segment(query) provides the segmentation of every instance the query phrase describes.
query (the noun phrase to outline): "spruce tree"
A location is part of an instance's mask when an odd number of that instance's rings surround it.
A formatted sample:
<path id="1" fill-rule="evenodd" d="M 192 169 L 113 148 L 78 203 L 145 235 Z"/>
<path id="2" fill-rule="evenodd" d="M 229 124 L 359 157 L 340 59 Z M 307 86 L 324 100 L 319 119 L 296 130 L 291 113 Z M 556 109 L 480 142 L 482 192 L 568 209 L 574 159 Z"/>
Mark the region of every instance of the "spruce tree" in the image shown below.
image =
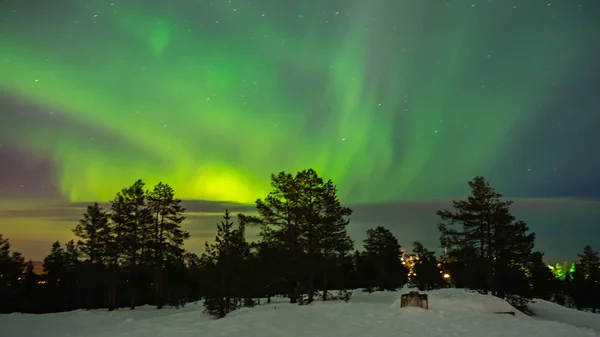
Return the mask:
<path id="1" fill-rule="evenodd" d="M 586 245 L 583 250 L 583 254 L 578 254 L 579 260 L 575 267 L 576 272 L 575 281 L 579 286 L 577 292 L 580 296 L 575 296 L 579 301 L 578 307 L 584 307 L 591 308 L 592 312 L 596 312 L 597 308 L 600 307 L 600 260 L 599 253 L 593 250 L 591 246 Z"/>
<path id="2" fill-rule="evenodd" d="M 50 289 L 54 301 L 63 305 L 60 309 L 65 310 L 72 309 L 69 307 L 68 290 L 65 281 L 67 275 L 66 254 L 59 241 L 55 241 L 51 247 L 50 253 L 44 258 L 43 263 L 44 277 L 47 283 L 45 288 Z"/>
<path id="3" fill-rule="evenodd" d="M 0 235 L 0 299 L 0 313 L 9 313 L 17 309 L 18 309 L 19 299 L 19 295 L 18 291 L 25 266 L 25 260 L 19 252 L 11 251 L 11 246 L 9 240 L 4 238 Z"/>
<path id="4" fill-rule="evenodd" d="M 23 297 L 26 303 L 29 312 L 37 312 L 38 309 L 35 307 L 36 297 L 35 299 L 37 282 L 40 278 L 34 272 L 34 266 L 33 262 L 30 258 L 26 264 L 25 271 L 23 277 Z"/>
<path id="5" fill-rule="evenodd" d="M 206 241 L 204 258 L 206 265 L 211 277 L 209 295 L 205 299 L 204 304 L 206 313 L 219 318 L 225 317 L 230 312 L 236 309 L 239 296 L 241 291 L 236 286 L 236 273 L 243 268 L 243 263 L 249 252 L 249 245 L 246 241 L 245 236 L 245 226 L 240 222 L 236 229 L 228 211 L 226 211 L 222 222 L 217 225 L 217 233 L 214 243 L 210 244 Z"/>
<path id="6" fill-rule="evenodd" d="M 582 268 L 584 274 L 587 279 L 594 279 L 598 280 L 598 275 L 600 272 L 600 257 L 598 252 L 594 251 L 590 245 L 586 245 L 583 250 L 583 254 L 578 254 L 579 262 L 576 267 Z"/>
<path id="7" fill-rule="evenodd" d="M 589 289 L 589 284 L 585 274 L 584 268 L 579 267 L 576 265 L 575 269 L 571 274 L 571 278 L 567 283 L 568 289 L 568 293 L 572 299 L 573 303 L 578 310 L 586 309 L 591 307 Z"/>
<path id="8" fill-rule="evenodd" d="M 547 300 L 551 300 L 558 290 L 558 281 L 552 272 L 552 271 L 543 260 L 544 253 L 538 252 L 534 252 L 531 257 L 529 269 L 531 289 L 531 298 L 537 298 Z"/>
<path id="9" fill-rule="evenodd" d="M 371 266 L 375 270 L 364 270 L 369 274 L 368 279 L 369 287 L 377 287 L 380 291 L 385 290 L 393 291 L 407 283 L 408 269 L 402 264 L 401 259 L 402 254 L 401 247 L 397 239 L 390 230 L 382 226 L 366 230 L 367 236 L 363 243 L 366 253 L 366 263 Z"/>
<path id="10" fill-rule="evenodd" d="M 93 295 L 103 268 L 102 264 L 106 256 L 107 241 L 109 236 L 109 216 L 97 202 L 87 207 L 86 211 L 77 225 L 72 231 L 78 238 L 77 245 L 81 253 L 86 260 L 84 269 L 85 285 L 86 290 L 85 297 L 86 309 L 90 309 L 91 305 L 90 301 Z"/>
<path id="11" fill-rule="evenodd" d="M 81 274 L 80 261 L 80 253 L 77 246 L 73 240 L 69 240 L 64 247 L 64 263 L 65 271 L 63 284 L 67 295 L 67 301 L 70 308 L 79 308 L 80 286 L 81 281 L 80 278 Z"/>
<path id="12" fill-rule="evenodd" d="M 148 192 L 148 208 L 152 215 L 153 219 L 153 224 L 151 230 L 152 235 L 150 241 L 150 247 L 153 251 L 154 264 L 155 270 L 155 285 L 156 305 L 158 309 L 163 308 L 164 296 L 164 277 L 163 272 L 165 265 L 169 259 L 182 257 L 184 252 L 182 248 L 185 240 L 189 239 L 189 233 L 182 229 L 181 225 L 186 216 L 183 216 L 185 209 L 181 204 L 181 199 L 175 198 L 174 190 L 167 184 L 161 182 L 156 185 L 152 191 Z"/>
<path id="13" fill-rule="evenodd" d="M 66 273 L 66 254 L 59 241 L 56 241 L 52 244 L 50 254 L 44 258 L 43 262 L 43 266 L 45 277 L 47 282 L 50 287 L 60 287 L 61 278 L 64 278 Z"/>
<path id="14" fill-rule="evenodd" d="M 423 291 L 427 291 L 439 288 L 443 285 L 443 275 L 441 270 L 438 266 L 438 262 L 434 252 L 427 250 L 420 242 L 416 241 L 413 244 L 413 248 L 412 252 L 415 256 L 416 261 L 413 270 L 414 274 L 412 278 L 412 282 L 417 285 L 418 288 Z"/>

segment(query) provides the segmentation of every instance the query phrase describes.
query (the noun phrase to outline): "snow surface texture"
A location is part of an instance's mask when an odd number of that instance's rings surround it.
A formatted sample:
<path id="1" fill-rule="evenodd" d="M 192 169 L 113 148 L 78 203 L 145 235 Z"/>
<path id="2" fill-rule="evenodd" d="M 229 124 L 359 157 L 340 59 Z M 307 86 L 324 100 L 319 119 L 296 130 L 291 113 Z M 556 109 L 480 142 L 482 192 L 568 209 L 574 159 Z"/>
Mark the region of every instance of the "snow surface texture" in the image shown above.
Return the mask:
<path id="1" fill-rule="evenodd" d="M 598 314 L 576 310 L 558 305 L 558 304 L 539 299 L 537 299 L 529 305 L 530 311 L 534 314 L 536 318 L 552 321 L 560 321 L 575 326 L 593 329 L 600 332 L 600 314 Z"/>
<path id="2" fill-rule="evenodd" d="M 84 311 L 80 310 L 66 313 L 39 315 L 24 315 L 20 314 L 0 315 L 0 337 L 173 337 L 197 336 L 294 337 L 330 337 L 341 336 L 372 337 L 405 336 L 430 337 L 465 337 L 524 336 L 559 337 L 600 336 L 600 330 L 595 330 L 599 316 L 580 312 L 537 300 L 533 310 L 540 313 L 540 319 L 529 317 L 518 312 L 503 300 L 459 289 L 443 289 L 429 293 L 429 311 L 418 308 L 400 308 L 400 295 L 410 289 L 399 292 L 380 292 L 371 294 L 355 291 L 351 301 L 317 302 L 305 307 L 287 303 L 285 298 L 275 298 L 271 304 L 237 310 L 221 320 L 214 320 L 202 313 L 202 304 L 190 304 L 181 309 L 167 309 L 159 310 L 149 307 L 141 307 L 133 311 L 124 309 L 109 313 L 103 310 Z M 565 318 L 564 310 L 570 311 L 568 317 L 581 317 L 576 321 Z M 515 310 L 516 316 L 495 313 Z"/>

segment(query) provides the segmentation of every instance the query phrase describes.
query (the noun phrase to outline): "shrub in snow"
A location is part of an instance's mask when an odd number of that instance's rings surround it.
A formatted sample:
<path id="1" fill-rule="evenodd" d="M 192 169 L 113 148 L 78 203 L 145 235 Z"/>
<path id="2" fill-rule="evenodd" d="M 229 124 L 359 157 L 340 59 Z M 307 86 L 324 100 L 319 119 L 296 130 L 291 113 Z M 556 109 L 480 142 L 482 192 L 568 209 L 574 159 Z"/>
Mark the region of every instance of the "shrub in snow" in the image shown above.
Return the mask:
<path id="1" fill-rule="evenodd" d="M 348 303 L 352 296 L 353 292 L 348 290 L 340 290 L 338 294 L 338 299 L 342 300 L 347 303 Z"/>
<path id="2" fill-rule="evenodd" d="M 233 311 L 239 307 L 236 300 L 225 298 L 206 298 L 204 301 L 204 313 L 205 313 L 216 318 L 223 318 L 229 313 Z"/>
<path id="3" fill-rule="evenodd" d="M 254 299 L 250 298 L 247 298 L 243 300 L 243 306 L 246 307 L 253 307 L 257 305 L 257 303 Z"/>
<path id="4" fill-rule="evenodd" d="M 504 299 L 511 305 L 515 308 L 524 313 L 524 314 L 531 315 L 531 311 L 528 309 L 528 305 L 530 302 L 530 300 L 524 297 L 518 295 L 510 294 L 511 295 L 506 295 Z"/>

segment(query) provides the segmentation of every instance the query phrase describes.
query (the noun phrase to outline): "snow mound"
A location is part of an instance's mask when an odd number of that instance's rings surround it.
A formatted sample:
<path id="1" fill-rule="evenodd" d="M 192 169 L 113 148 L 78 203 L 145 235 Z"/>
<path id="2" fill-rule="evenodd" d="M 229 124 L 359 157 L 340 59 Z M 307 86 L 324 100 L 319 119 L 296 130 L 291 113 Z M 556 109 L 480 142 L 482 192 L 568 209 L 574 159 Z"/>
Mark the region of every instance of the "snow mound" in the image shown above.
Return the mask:
<path id="1" fill-rule="evenodd" d="M 487 314 L 494 314 L 502 312 L 514 312 L 522 315 L 520 312 L 505 301 L 496 297 L 488 295 L 482 295 L 478 293 L 465 290 L 453 289 L 441 289 L 428 293 L 429 301 L 429 310 L 441 312 L 442 311 L 458 313 Z M 399 294 L 390 309 L 400 309 L 400 295 L 411 290 L 403 290 Z"/>
<path id="2" fill-rule="evenodd" d="M 561 306 L 555 303 L 539 299 L 536 299 L 528 306 L 534 316 L 535 317 L 543 320 L 554 321 L 558 321 L 575 326 L 592 329 L 593 329 L 600 333 L 600 314 L 581 311 Z"/>
<path id="3" fill-rule="evenodd" d="M 429 292 L 429 310 L 418 308 L 398 308 L 401 294 L 411 290 L 407 289 L 399 292 L 379 292 L 371 294 L 356 291 L 348 304 L 341 301 L 319 302 L 304 306 L 286 303 L 284 298 L 274 298 L 273 303 L 237 310 L 223 319 L 215 320 L 203 314 L 202 304 L 191 304 L 182 309 L 167 309 L 159 310 L 143 307 L 133 311 L 119 310 L 111 313 L 103 311 L 77 311 L 66 313 L 43 315 L 8 315 L 0 316 L 1 337 L 28 337 L 33 336 L 56 337 L 62 336 L 79 337 L 172 337 L 202 336 L 289 337 L 365 337 L 369 336 L 386 337 L 410 336 L 429 337 L 500 337 L 511 336 L 536 337 L 563 337 L 598 336 L 596 331 L 562 323 L 533 319 L 517 312 L 517 316 L 494 314 L 499 311 L 517 311 L 503 300 L 458 289 L 446 289 Z"/>

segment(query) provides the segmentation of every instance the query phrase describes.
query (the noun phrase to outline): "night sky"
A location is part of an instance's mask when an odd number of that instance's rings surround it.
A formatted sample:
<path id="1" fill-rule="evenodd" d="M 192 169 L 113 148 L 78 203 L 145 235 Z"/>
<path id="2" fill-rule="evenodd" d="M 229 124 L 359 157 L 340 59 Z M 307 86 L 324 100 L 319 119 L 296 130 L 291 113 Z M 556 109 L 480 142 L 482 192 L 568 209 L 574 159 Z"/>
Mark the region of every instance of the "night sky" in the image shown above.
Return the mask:
<path id="1" fill-rule="evenodd" d="M 226 206 L 233 212 L 250 210 L 246 205 L 269 192 L 269 173 L 313 168 L 339 185 L 341 200 L 355 209 L 349 231 L 358 242 L 368 227 L 382 224 L 392 229 L 405 247 L 419 239 L 432 249 L 439 246 L 435 210 L 451 208 L 451 200 L 467 196 L 469 179 L 482 174 L 504 195 L 516 201 L 513 211 L 537 233 L 537 248 L 546 252 L 548 262 L 572 260 L 586 243 L 600 250 L 600 3 L 596 0 L 539 1 L 535 0 L 242 0 L 112 0 L 4 0 L 0 2 L 0 232 L 28 257 L 42 260 L 54 240 L 67 241 L 85 206 L 92 201 L 108 201 L 118 191 L 140 177 L 150 185 L 161 181 L 171 184 L 191 212 L 186 225 L 193 237 L 187 248 L 200 253 L 204 241 L 215 235 L 215 222 Z"/>

